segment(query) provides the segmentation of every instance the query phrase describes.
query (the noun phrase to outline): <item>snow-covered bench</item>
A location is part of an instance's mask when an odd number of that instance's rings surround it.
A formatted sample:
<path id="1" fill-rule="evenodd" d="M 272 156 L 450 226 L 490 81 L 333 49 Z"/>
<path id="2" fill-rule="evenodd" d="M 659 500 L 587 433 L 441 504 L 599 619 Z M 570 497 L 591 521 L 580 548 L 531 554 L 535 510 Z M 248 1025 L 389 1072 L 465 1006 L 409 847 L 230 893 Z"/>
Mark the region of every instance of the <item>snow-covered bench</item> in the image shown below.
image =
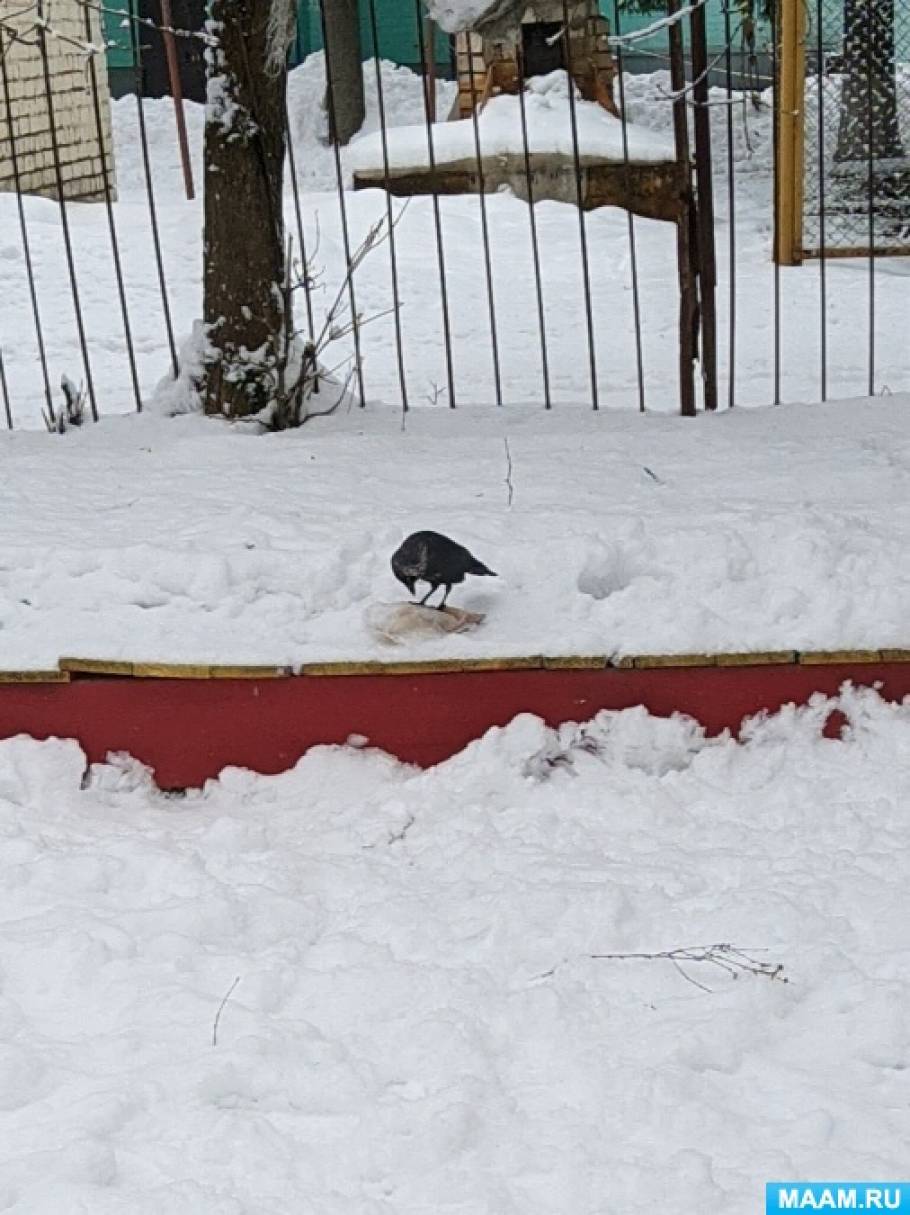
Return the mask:
<path id="1" fill-rule="evenodd" d="M 624 123 L 599 105 L 576 97 L 571 107 L 565 72 L 529 80 L 522 106 L 520 97 L 507 93 L 493 98 L 471 119 L 397 127 L 366 135 L 353 142 L 348 152 L 356 189 L 383 187 L 395 195 L 495 192 L 505 187 L 524 199 L 578 202 L 579 187 L 584 209 L 613 204 L 649 218 L 677 221 L 685 210 L 688 188 L 688 168 L 677 161 L 672 141 L 644 127 Z"/>

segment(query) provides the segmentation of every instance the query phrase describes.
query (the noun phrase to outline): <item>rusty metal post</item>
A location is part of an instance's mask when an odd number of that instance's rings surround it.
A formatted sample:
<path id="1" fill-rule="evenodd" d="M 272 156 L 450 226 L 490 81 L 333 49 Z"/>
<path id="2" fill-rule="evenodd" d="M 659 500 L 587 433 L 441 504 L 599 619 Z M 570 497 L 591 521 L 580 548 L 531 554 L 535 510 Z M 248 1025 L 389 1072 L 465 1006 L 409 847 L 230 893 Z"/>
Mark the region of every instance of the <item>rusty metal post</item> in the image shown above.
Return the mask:
<path id="1" fill-rule="evenodd" d="M 427 99 L 426 116 L 429 123 L 435 123 L 437 119 L 436 75 L 435 32 L 433 19 L 428 16 L 424 18 L 423 39 L 425 60 L 424 65 L 424 86 Z"/>
<path id="2" fill-rule="evenodd" d="M 169 80 L 175 115 L 181 161 L 187 199 L 192 200 L 195 196 L 193 177 L 189 151 L 178 60 L 175 36 L 173 30 L 173 18 L 170 0 L 161 0 L 162 34 L 166 56 Z"/>
<path id="3" fill-rule="evenodd" d="M 694 377 L 694 362 L 697 355 L 698 307 L 696 269 L 694 255 L 695 227 L 694 218 L 694 198 L 691 181 L 691 163 L 685 99 L 685 62 L 682 32 L 677 19 L 668 28 L 671 87 L 675 96 L 673 104 L 673 122 L 676 158 L 685 176 L 685 193 L 681 210 L 677 220 L 677 255 L 680 296 L 679 329 L 679 355 L 680 411 L 683 416 L 696 416 L 696 399 Z M 668 16 L 675 17 L 679 10 L 679 0 L 667 0 Z"/>
<path id="4" fill-rule="evenodd" d="M 697 194 L 697 254 L 699 281 L 701 337 L 701 360 L 704 408 L 709 411 L 716 410 L 718 405 L 716 296 L 717 273 L 714 222 L 713 177 L 708 80 L 709 69 L 705 5 L 694 7 L 690 17 L 693 83 L 695 155 Z"/>

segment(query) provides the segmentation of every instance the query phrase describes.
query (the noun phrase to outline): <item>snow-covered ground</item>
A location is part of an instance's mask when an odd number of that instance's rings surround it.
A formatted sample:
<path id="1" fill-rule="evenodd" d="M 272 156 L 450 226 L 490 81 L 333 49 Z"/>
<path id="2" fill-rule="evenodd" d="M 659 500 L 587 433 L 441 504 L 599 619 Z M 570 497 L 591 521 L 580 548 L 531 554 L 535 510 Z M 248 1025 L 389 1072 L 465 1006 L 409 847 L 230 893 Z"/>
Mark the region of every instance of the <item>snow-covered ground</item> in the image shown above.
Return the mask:
<path id="1" fill-rule="evenodd" d="M 772 181 L 770 97 L 758 111 L 746 100 L 734 110 L 735 205 L 736 397 L 738 404 L 767 404 L 774 398 L 774 271 L 770 259 Z M 487 198 L 494 302 L 504 400 L 539 408 L 544 394 L 528 207 L 508 194 Z M 440 205 L 457 404 L 490 405 L 495 393 L 479 199 L 470 196 L 443 198 Z M 138 144 L 135 98 L 113 104 L 119 193 L 116 214 L 143 394 L 149 398 L 169 363 Z M 405 379 L 411 405 L 448 404 L 439 267 L 432 198 L 414 198 L 396 229 Z M 552 397 L 556 404 L 591 402 L 591 381 L 583 304 L 579 225 L 575 207 L 548 201 L 536 205 Z M 601 209 L 586 216 L 600 404 L 613 409 L 638 407 L 628 216 L 620 210 Z M 344 262 L 333 153 L 318 141 L 324 125 L 320 58 L 316 55 L 291 74 L 290 110 L 307 245 L 322 276 L 314 300 L 317 322 L 344 275 Z M 104 207 L 94 204 L 69 207 L 77 269 L 100 411 L 107 416 L 133 407 Z M 201 312 L 201 203 L 184 200 L 172 110 L 167 100 L 145 102 L 168 290 L 179 341 Z M 678 408 L 675 233 L 668 224 L 635 220 L 648 409 L 667 412 Z M 0 338 L 16 426 L 39 425 L 43 396 L 15 199 L 0 197 Z M 74 321 L 57 205 L 34 197 L 25 201 L 53 385 L 84 376 Z M 868 263 L 838 260 L 827 265 L 828 393 L 843 398 L 868 393 Z M 809 264 L 780 273 L 781 321 L 780 373 L 782 400 L 813 400 L 821 396 L 819 268 Z M 876 350 L 873 383 L 875 394 L 910 387 L 910 347 L 903 339 L 910 266 L 905 259 L 879 259 L 875 271 Z M 724 402 L 729 358 L 731 239 L 726 177 L 726 107 L 711 109 L 716 135 L 721 376 Z M 388 314 L 363 328 L 365 391 L 372 402 L 398 402 L 400 391 L 393 317 Z M 659 73 L 626 77 L 627 111 L 638 132 L 670 135 L 669 81 Z M 423 121 L 421 82 L 413 73 L 386 65 L 383 75 L 386 118 L 393 127 Z M 390 249 L 384 245 L 370 256 L 357 277 L 358 306 L 366 318 L 387 312 L 391 298 Z M 370 190 L 344 196 L 353 245 L 386 210 L 385 194 Z M 201 108 L 187 105 L 197 182 L 201 181 Z M 367 133 L 378 126 L 374 74 L 366 65 L 371 97 Z M 440 84 L 439 114 L 448 113 L 453 86 Z M 287 191 L 288 231 L 297 238 L 291 191 Z"/>
<path id="2" fill-rule="evenodd" d="M 503 408 L 414 410 L 405 420 L 394 408 L 353 409 L 276 436 L 197 417 L 123 416 L 59 436 L 24 431 L 0 435 L 0 669 L 53 666 L 61 655 L 167 661 L 300 663 L 306 660 L 536 654 L 910 647 L 910 398 L 734 411 L 714 418 Z M 372 638 L 364 619 L 372 605 L 406 599 L 387 562 L 406 533 L 428 527 L 453 535 L 500 574 L 499 578 L 472 580 L 452 592 L 453 604 L 488 613 L 478 632 L 390 647 Z"/>
<path id="3" fill-rule="evenodd" d="M 340 1215 L 642 1215 L 657 1211 L 755 1215 L 770 1178 L 905 1178 L 910 1138 L 907 901 L 910 713 L 867 695 L 844 702 L 854 726 L 844 743 L 819 737 L 824 705 L 755 724 L 747 741 L 706 740 L 691 723 L 628 711 L 558 735 L 523 717 L 435 770 L 419 774 L 373 752 L 320 748 L 285 776 L 261 779 L 235 769 L 184 801 L 157 795 L 128 762 L 95 768 L 83 783 L 83 757 L 74 743 L 0 742 L 0 1210 L 31 1215 L 287 1215 L 288 1211 Z M 596 954 L 656 953 L 727 942 L 783 976 L 730 975 L 711 963 L 591 958 Z"/>
<path id="4" fill-rule="evenodd" d="M 0 740 L 0 1210 L 25 1215 L 640 1215 L 656 1211 L 754 1215 L 772 1178 L 902 1178 L 910 1142 L 907 901 L 910 708 L 847 690 L 838 703 L 851 723 L 842 741 L 822 737 L 829 701 L 749 724 L 740 743 L 635 709 L 552 731 L 524 716 L 425 773 L 363 748 L 316 748 L 280 778 L 233 770 L 183 800 L 164 796 L 127 756 L 90 769 L 73 741 Z M 69 209 L 102 422 L 56 437 L 38 431 L 42 396 L 14 200 L 0 196 L 0 341 L 18 430 L 0 436 L 0 668 L 52 667 L 60 656 L 292 664 L 317 659 L 910 646 L 910 397 L 676 417 L 674 233 L 662 225 L 637 222 L 649 414 L 637 415 L 626 215 L 606 210 L 588 216 L 603 411 L 592 413 L 579 293 L 578 214 L 557 203 L 538 206 L 554 400 L 544 413 L 526 206 L 503 194 L 488 200 L 506 408 L 493 401 L 478 199 L 442 200 L 459 408 L 400 409 L 391 320 L 364 329 L 368 409 L 353 408 L 278 436 L 190 416 L 168 417 L 150 400 L 168 362 L 135 134 L 135 101 L 115 103 L 120 234 L 147 413 L 123 417 L 131 408 L 103 208 Z M 479 632 L 389 649 L 370 636 L 364 613 L 401 595 L 387 560 L 406 532 L 428 526 L 454 534 L 501 575 L 456 589 L 452 601 L 488 614 Z M 773 376 L 768 117 L 751 112 L 736 122 L 739 403 L 767 403 Z M 447 404 L 431 200 L 415 199 L 396 230 L 411 403 Z M 146 104 L 169 289 L 179 337 L 199 314 L 201 207 L 183 200 L 169 102 Z M 315 307 L 335 290 L 343 265 L 332 153 L 318 142 L 318 60 L 292 74 L 292 124 L 308 235 L 324 272 Z M 55 203 L 26 200 L 53 379 L 81 376 Z M 865 265 L 829 265 L 830 392 L 866 390 Z M 818 269 L 784 272 L 783 397 L 818 397 Z M 907 386 L 906 265 L 892 261 L 877 268 L 878 390 Z M 667 133 L 664 80 L 629 79 L 629 114 L 642 128 Z M 414 122 L 422 103 L 416 77 L 386 69 L 386 106 L 396 124 Z M 371 256 L 356 287 L 366 316 L 389 305 L 386 247 Z M 355 243 L 385 208 L 381 193 L 345 195 Z M 724 274 L 730 233 L 722 190 L 718 238 Z M 200 112 L 188 107 L 198 169 Z M 665 956 L 688 946 L 704 961 Z"/>
<path id="5" fill-rule="evenodd" d="M 545 413 L 527 206 L 504 193 L 487 198 L 505 409 L 495 409 L 478 199 L 441 199 L 458 410 L 448 405 L 432 201 L 413 198 L 394 233 L 401 287 L 405 375 L 412 408 L 403 431 L 392 317 L 387 315 L 363 328 L 367 408 L 310 424 L 297 434 L 269 438 L 194 417 L 157 418 L 154 390 L 169 365 L 138 145 L 135 97 L 113 104 L 120 197 L 116 210 L 147 415 L 117 420 L 132 408 L 103 206 L 72 206 L 70 216 L 102 424 L 60 437 L 20 430 L 0 437 L 0 668 L 49 667 L 63 655 L 165 660 L 281 663 L 369 656 L 648 652 L 903 646 L 910 644 L 910 436 L 907 399 L 743 411 L 693 422 L 665 416 L 676 409 L 677 317 L 672 227 L 637 221 L 648 416 L 638 416 L 627 215 L 607 208 L 587 215 L 601 405 L 593 414 L 581 299 L 577 211 L 560 203 L 537 205 L 554 410 Z M 423 526 L 453 534 L 501 573 L 500 580 L 458 589 L 453 602 L 489 612 L 482 631 L 388 652 L 367 631 L 364 609 L 400 595 L 386 561 L 404 535 Z M 739 401 L 765 404 L 773 395 L 773 272 L 768 256 L 771 176 L 769 111 L 747 105 L 735 115 Z M 310 253 L 322 271 L 314 300 L 317 321 L 344 273 L 333 153 L 322 144 L 321 64 L 318 55 L 290 75 L 289 108 Z M 184 201 L 170 101 L 145 102 L 168 284 L 178 338 L 188 334 L 200 308 L 201 205 Z M 0 196 L 0 270 L 3 354 L 16 423 L 36 425 L 43 397 L 13 196 Z M 52 374 L 81 378 L 56 203 L 30 198 L 26 203 Z M 830 393 L 865 392 L 867 343 L 863 302 L 868 267 L 841 261 L 828 267 Z M 782 273 L 784 397 L 818 399 L 817 267 Z M 903 339 L 909 265 L 896 258 L 876 269 L 879 389 L 910 383 L 910 346 Z M 633 128 L 651 139 L 668 133 L 667 79 L 660 74 L 626 78 L 626 105 Z M 420 80 L 386 64 L 382 88 L 389 123 L 410 124 L 424 110 Z M 389 311 L 389 245 L 370 254 L 357 281 L 358 305 L 367 318 Z M 384 193 L 345 192 L 354 244 L 386 209 Z M 721 181 L 718 244 L 722 263 L 728 255 L 727 195 Z M 190 104 L 188 115 L 198 177 L 202 113 Z M 721 177 L 728 111 L 713 109 Z M 369 108 L 365 139 L 379 122 L 375 82 L 368 66 Z M 451 103 L 453 85 L 442 82 L 439 113 Z M 289 193 L 288 231 L 297 232 Z"/>

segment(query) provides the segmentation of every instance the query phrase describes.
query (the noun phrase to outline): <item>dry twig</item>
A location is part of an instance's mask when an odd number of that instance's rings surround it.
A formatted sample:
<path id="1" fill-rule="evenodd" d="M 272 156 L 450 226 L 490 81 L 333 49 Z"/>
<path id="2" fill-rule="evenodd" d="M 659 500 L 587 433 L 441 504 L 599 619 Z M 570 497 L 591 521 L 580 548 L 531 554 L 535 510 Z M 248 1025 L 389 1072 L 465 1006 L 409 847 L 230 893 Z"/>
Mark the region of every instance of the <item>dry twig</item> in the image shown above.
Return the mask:
<path id="1" fill-rule="evenodd" d="M 711 992 L 711 988 L 695 979 L 683 968 L 683 964 L 706 964 L 719 968 L 735 981 L 742 974 L 751 974 L 786 983 L 790 980 L 783 974 L 784 968 L 782 963 L 773 964 L 754 958 L 751 954 L 765 952 L 761 949 L 746 951 L 727 943 L 720 943 L 707 946 L 685 947 L 667 951 L 596 954 L 587 955 L 593 960 L 626 960 L 669 961 L 685 980 L 704 991 Z"/>
<path id="2" fill-rule="evenodd" d="M 242 978 L 238 974 L 223 997 L 215 1016 L 213 1027 L 212 1042 L 213 1047 L 217 1047 L 218 1037 L 218 1029 L 223 1011 L 228 1001 Z"/>

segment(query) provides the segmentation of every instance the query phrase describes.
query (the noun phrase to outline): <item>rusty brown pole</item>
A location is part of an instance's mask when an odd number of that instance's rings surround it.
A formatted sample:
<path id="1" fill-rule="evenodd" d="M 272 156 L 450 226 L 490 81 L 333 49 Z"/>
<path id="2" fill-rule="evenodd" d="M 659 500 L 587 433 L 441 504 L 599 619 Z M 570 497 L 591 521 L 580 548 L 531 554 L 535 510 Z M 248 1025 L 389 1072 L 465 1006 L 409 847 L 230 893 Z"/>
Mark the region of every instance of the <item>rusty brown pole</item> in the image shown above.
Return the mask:
<path id="1" fill-rule="evenodd" d="M 189 150 L 175 37 L 173 30 L 173 20 L 170 0 L 161 0 L 162 32 L 167 62 L 169 80 L 175 115 L 186 196 L 189 201 L 195 198 L 195 192 Z"/>
<path id="2" fill-rule="evenodd" d="M 694 193 L 692 187 L 692 170 L 685 97 L 686 81 L 683 36 L 678 19 L 668 27 L 671 86 L 674 94 L 673 121 L 676 158 L 685 184 L 681 209 L 677 219 L 677 258 L 680 294 L 679 329 L 679 363 L 680 411 L 683 416 L 695 417 L 696 413 L 694 366 L 697 355 L 697 340 L 699 321 L 697 271 L 695 256 L 697 233 Z M 680 10 L 679 0 L 667 0 L 667 15 L 674 18 Z"/>
<path id="3" fill-rule="evenodd" d="M 695 8 L 690 17 L 690 29 L 693 79 L 694 123 L 697 199 L 697 255 L 700 293 L 701 357 L 704 409 L 716 411 L 718 402 L 717 365 L 716 296 L 717 277 L 714 220 L 713 181 L 708 79 L 709 66 L 705 9 L 703 5 Z"/>
<path id="4" fill-rule="evenodd" d="M 424 85 L 427 97 L 427 114 L 429 122 L 435 123 L 437 118 L 436 107 L 436 68 L 435 45 L 435 30 L 433 20 L 427 16 L 424 20 L 424 44 L 425 64 Z"/>

